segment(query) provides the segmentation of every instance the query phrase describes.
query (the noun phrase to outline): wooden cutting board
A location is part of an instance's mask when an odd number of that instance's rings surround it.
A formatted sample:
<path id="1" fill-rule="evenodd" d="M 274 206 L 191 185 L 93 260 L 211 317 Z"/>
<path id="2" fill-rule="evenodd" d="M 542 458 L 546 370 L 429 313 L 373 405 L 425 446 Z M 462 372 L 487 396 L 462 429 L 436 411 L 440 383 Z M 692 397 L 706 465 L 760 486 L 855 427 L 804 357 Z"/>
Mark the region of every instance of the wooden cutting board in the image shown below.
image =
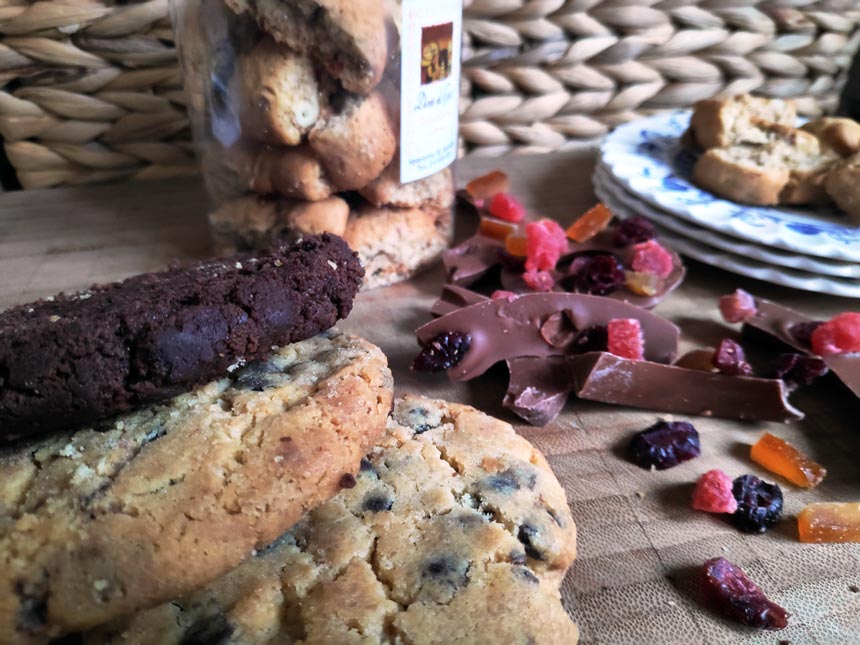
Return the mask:
<path id="1" fill-rule="evenodd" d="M 557 420 L 543 429 L 522 425 L 500 406 L 507 376 L 498 370 L 470 383 L 450 383 L 445 376 L 412 374 L 408 367 L 417 349 L 413 329 L 429 319 L 428 311 L 441 286 L 443 274 L 439 266 L 408 283 L 362 294 L 344 328 L 379 344 L 389 357 L 398 389 L 468 403 L 511 422 L 544 452 L 564 486 L 579 533 L 579 556 L 562 587 L 564 603 L 581 628 L 584 643 L 780 643 L 803 644 L 860 643 L 860 576 L 860 545 L 803 545 L 797 542 L 794 515 L 809 501 L 860 501 L 860 402 L 836 384 L 824 384 L 798 394 L 795 403 L 808 413 L 805 420 L 797 424 L 745 423 L 703 418 L 690 418 L 702 436 L 703 456 L 666 472 L 645 472 L 624 460 L 622 449 L 631 434 L 668 415 L 572 400 Z M 170 262 L 202 257 L 207 251 L 205 204 L 199 183 L 189 180 L 0 194 L 0 307 L 166 266 Z M 710 468 L 721 468 L 734 477 L 747 472 L 775 480 L 748 460 L 749 445 L 766 429 L 790 441 L 827 467 L 829 475 L 816 490 L 804 492 L 780 480 L 786 499 L 786 518 L 766 535 L 742 535 L 721 518 L 691 510 L 690 498 L 696 478 Z M 691 262 L 688 280 L 656 310 L 683 328 L 682 350 L 715 343 L 734 332 L 722 323 L 716 310 L 716 297 L 739 286 L 823 319 L 843 310 L 860 310 L 860 302 L 783 289 Z M 594 202 L 590 181 L 593 162 L 590 152 L 463 162 L 458 171 L 461 181 L 498 166 L 510 173 L 517 193 L 532 211 L 568 222 Z M 724 556 L 741 565 L 768 594 L 791 612 L 790 627 L 782 632 L 757 632 L 728 622 L 700 605 L 694 583 L 695 567 L 714 556 Z M 461 216 L 459 235 L 466 235 L 475 223 Z"/>

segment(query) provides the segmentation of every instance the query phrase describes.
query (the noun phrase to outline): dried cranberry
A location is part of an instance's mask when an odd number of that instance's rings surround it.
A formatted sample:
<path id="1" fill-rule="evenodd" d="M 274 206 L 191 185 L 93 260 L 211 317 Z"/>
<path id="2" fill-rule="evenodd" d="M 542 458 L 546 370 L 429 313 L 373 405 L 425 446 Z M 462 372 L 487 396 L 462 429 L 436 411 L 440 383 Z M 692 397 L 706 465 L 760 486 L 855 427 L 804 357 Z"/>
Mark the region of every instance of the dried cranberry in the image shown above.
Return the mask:
<path id="1" fill-rule="evenodd" d="M 634 462 L 641 467 L 648 469 L 653 468 L 660 470 L 667 469 L 694 458 L 700 456 L 700 444 L 699 435 L 693 425 L 687 422 L 672 422 L 660 421 L 649 428 L 634 435 L 629 445 L 629 452 Z"/>
<path id="2" fill-rule="evenodd" d="M 822 324 L 822 321 L 795 322 L 788 330 L 790 335 L 799 345 L 809 348 L 811 345 L 811 339 L 812 333 Z"/>
<path id="3" fill-rule="evenodd" d="M 783 505 L 783 495 L 778 485 L 768 483 L 753 475 L 743 475 L 733 480 L 732 493 L 738 503 L 738 508 L 732 516 L 732 520 L 736 527 L 743 531 L 751 533 L 762 533 L 778 522 L 781 517 Z"/>
<path id="4" fill-rule="evenodd" d="M 744 571 L 726 559 L 719 557 L 707 561 L 704 566 L 704 582 L 710 599 L 722 613 L 746 625 L 771 630 L 784 629 L 788 624 L 788 614 L 783 608 L 769 600 L 763 593 L 749 578 Z"/>
<path id="5" fill-rule="evenodd" d="M 433 372 L 446 370 L 458 364 L 469 350 L 471 343 L 471 336 L 465 333 L 457 332 L 442 332 L 425 344 L 412 364 L 412 369 L 416 371 Z"/>
<path id="6" fill-rule="evenodd" d="M 753 373 L 750 364 L 746 362 L 744 350 L 736 341 L 726 338 L 721 341 L 714 354 L 713 361 L 713 365 L 721 372 L 725 374 L 732 375 L 750 376 Z"/>
<path id="7" fill-rule="evenodd" d="M 596 325 L 584 329 L 578 334 L 573 343 L 571 348 L 574 353 L 578 354 L 590 352 L 607 351 L 608 347 L 608 330 L 607 326 L 601 325 Z"/>
<path id="8" fill-rule="evenodd" d="M 570 268 L 571 274 L 564 284 L 565 287 L 570 286 L 573 291 L 596 295 L 608 295 L 626 283 L 626 278 L 622 265 L 614 256 L 607 254 L 598 254 L 590 256 L 583 256 L 575 260 Z"/>
<path id="9" fill-rule="evenodd" d="M 786 353 L 780 355 L 777 360 L 776 377 L 783 380 L 790 389 L 809 385 L 819 378 L 827 374 L 829 369 L 822 359 L 798 353 Z"/>
<path id="10" fill-rule="evenodd" d="M 656 237 L 656 231 L 654 226 L 650 221 L 643 217 L 639 216 L 634 216 L 621 221 L 616 228 L 614 239 L 615 246 L 625 247 L 633 244 L 645 242 Z"/>

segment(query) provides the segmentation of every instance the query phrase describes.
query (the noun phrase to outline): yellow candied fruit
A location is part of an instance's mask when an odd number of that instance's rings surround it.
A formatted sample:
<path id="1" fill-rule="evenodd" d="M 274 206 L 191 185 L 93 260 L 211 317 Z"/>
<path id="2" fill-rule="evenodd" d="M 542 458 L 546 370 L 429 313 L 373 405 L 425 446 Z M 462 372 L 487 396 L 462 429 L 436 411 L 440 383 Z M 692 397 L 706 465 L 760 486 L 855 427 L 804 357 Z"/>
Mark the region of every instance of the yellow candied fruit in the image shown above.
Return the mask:
<path id="1" fill-rule="evenodd" d="M 592 238 L 607 227 L 613 216 L 612 212 L 602 203 L 598 203 L 581 216 L 567 229 L 566 233 L 567 237 L 575 242 L 580 243 L 584 242 Z"/>
<path id="2" fill-rule="evenodd" d="M 466 184 L 466 192 L 475 200 L 486 200 L 492 198 L 495 194 L 509 192 L 509 181 L 507 175 L 503 172 L 496 170 L 485 175 L 474 179 Z"/>
<path id="3" fill-rule="evenodd" d="M 517 257 L 526 257 L 527 253 L 527 239 L 524 235 L 516 234 L 508 236 L 505 240 L 505 247 L 507 252 L 511 255 Z"/>
<path id="4" fill-rule="evenodd" d="M 860 542 L 860 503 L 855 502 L 845 503 L 829 502 L 831 503 L 815 503 L 807 505 L 798 515 L 798 529 L 800 542 L 808 543 Z"/>
<path id="5" fill-rule="evenodd" d="M 626 280 L 625 286 L 636 295 L 649 296 L 653 296 L 657 294 L 662 286 L 663 280 L 656 274 L 637 272 L 624 270 Z"/>
<path id="6" fill-rule="evenodd" d="M 808 458 L 789 443 L 767 432 L 752 446 L 750 454 L 751 459 L 773 473 L 780 475 L 799 487 L 812 488 L 819 484 L 824 478 L 827 472 L 825 468 Z"/>
<path id="7" fill-rule="evenodd" d="M 480 221 L 479 230 L 480 235 L 503 241 L 513 234 L 517 232 L 519 228 L 517 224 L 503 221 L 495 218 L 487 217 L 481 217 Z"/>

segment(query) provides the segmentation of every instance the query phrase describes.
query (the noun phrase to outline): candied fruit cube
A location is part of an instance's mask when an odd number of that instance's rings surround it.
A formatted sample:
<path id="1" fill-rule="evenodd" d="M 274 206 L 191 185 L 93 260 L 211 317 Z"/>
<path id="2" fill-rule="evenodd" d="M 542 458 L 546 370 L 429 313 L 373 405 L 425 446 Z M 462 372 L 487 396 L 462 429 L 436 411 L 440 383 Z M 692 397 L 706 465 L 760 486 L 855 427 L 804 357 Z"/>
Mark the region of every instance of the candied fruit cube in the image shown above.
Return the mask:
<path id="1" fill-rule="evenodd" d="M 499 193 L 505 193 L 509 191 L 509 181 L 507 175 L 503 172 L 496 170 L 480 177 L 474 179 L 467 183 L 466 190 L 473 200 L 484 200 L 489 199 Z"/>
<path id="2" fill-rule="evenodd" d="M 713 372 L 717 371 L 713 364 L 713 359 L 715 351 L 713 348 L 701 348 L 689 351 L 680 357 L 674 364 L 678 367 L 708 372 Z"/>
<path id="3" fill-rule="evenodd" d="M 827 472 L 822 466 L 809 459 L 793 446 L 787 442 L 769 433 L 765 432 L 759 440 L 752 446 L 750 456 L 752 460 L 768 470 L 783 477 L 799 487 L 810 488 L 817 486 L 824 478 Z"/>
<path id="4" fill-rule="evenodd" d="M 639 320 L 635 319 L 614 319 L 609 321 L 607 329 L 608 338 L 607 342 L 608 352 L 623 358 L 634 360 L 644 360 L 644 338 Z"/>
<path id="5" fill-rule="evenodd" d="M 708 597 L 718 610 L 737 621 L 749 626 L 771 630 L 784 629 L 788 624 L 789 615 L 783 608 L 769 600 L 759 588 L 749 578 L 744 571 L 723 557 L 719 557 L 706 561 L 703 570 L 704 582 Z"/>
<path id="6" fill-rule="evenodd" d="M 598 203 L 575 221 L 566 231 L 567 237 L 577 243 L 581 243 L 589 240 L 607 227 L 613 216 L 612 212 L 602 203 Z"/>
<path id="7" fill-rule="evenodd" d="M 754 297 L 749 293 L 741 289 L 736 289 L 734 293 L 722 296 L 719 300 L 719 309 L 725 322 L 734 323 L 743 322 L 756 314 L 757 308 Z"/>
<path id="8" fill-rule="evenodd" d="M 699 435 L 693 425 L 687 422 L 674 422 L 660 421 L 654 425 L 635 434 L 628 446 L 628 451 L 634 462 L 642 468 L 662 470 L 673 467 L 699 456 L 701 449 Z"/>
<path id="9" fill-rule="evenodd" d="M 516 224 L 493 218 L 487 217 L 480 217 L 479 234 L 483 236 L 503 241 L 510 235 L 518 232 L 518 227 Z"/>
<path id="10" fill-rule="evenodd" d="M 548 292 L 552 290 L 555 285 L 555 281 L 551 273 L 544 271 L 526 271 L 523 275 L 523 279 L 528 286 L 533 290 L 539 292 Z"/>
<path id="11" fill-rule="evenodd" d="M 633 246 L 633 255 L 631 261 L 631 266 L 636 272 L 654 274 L 664 279 L 672 273 L 674 266 L 673 255 L 658 242 L 654 239 L 639 243 Z"/>
<path id="12" fill-rule="evenodd" d="M 508 236 L 505 240 L 505 249 L 509 255 L 518 258 L 525 258 L 527 255 L 527 238 L 518 232 Z"/>
<path id="13" fill-rule="evenodd" d="M 642 273 L 634 271 L 625 271 L 624 274 L 626 279 L 625 286 L 632 292 L 637 295 L 648 296 L 655 296 L 660 290 L 663 285 L 663 280 L 655 274 L 649 273 Z"/>
<path id="14" fill-rule="evenodd" d="M 544 271 L 553 269 L 563 253 L 568 250 L 568 242 L 563 230 L 554 220 L 543 219 L 536 222 L 531 222 L 526 225 L 526 271 Z"/>
<path id="15" fill-rule="evenodd" d="M 721 372 L 725 374 L 738 376 L 748 376 L 752 375 L 752 367 L 746 362 L 743 348 L 735 341 L 725 337 L 719 344 L 714 354 L 713 361 L 713 365 Z"/>
<path id="16" fill-rule="evenodd" d="M 830 502 L 808 504 L 798 515 L 798 529 L 800 542 L 810 543 L 860 542 L 860 503 L 855 502 L 843 503 Z"/>
<path id="17" fill-rule="evenodd" d="M 517 223 L 522 221 L 525 216 L 525 208 L 516 198 L 507 193 L 497 193 L 490 201 L 488 209 L 490 214 L 499 219 L 509 222 Z"/>
<path id="18" fill-rule="evenodd" d="M 713 469 L 703 474 L 697 482 L 693 498 L 693 509 L 714 513 L 724 513 L 733 514 L 737 509 L 737 501 L 734 497 L 732 491 L 733 481 L 730 476 L 718 469 Z"/>
<path id="19" fill-rule="evenodd" d="M 821 356 L 844 353 L 860 352 L 860 313 L 852 312 L 843 312 L 826 322 L 818 326 L 811 334 L 811 341 L 812 351 Z"/>

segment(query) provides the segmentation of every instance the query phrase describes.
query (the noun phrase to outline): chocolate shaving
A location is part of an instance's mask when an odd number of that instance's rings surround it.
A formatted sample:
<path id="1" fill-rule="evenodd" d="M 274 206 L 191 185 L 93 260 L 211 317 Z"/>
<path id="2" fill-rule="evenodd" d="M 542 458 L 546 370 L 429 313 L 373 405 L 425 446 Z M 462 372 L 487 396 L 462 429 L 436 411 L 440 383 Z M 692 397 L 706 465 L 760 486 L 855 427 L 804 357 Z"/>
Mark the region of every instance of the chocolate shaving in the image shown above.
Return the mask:
<path id="1" fill-rule="evenodd" d="M 787 399 L 788 391 L 782 380 L 718 374 L 647 361 L 634 361 L 603 352 L 595 352 L 577 356 L 549 359 L 528 357 L 509 360 L 510 381 L 503 405 L 536 426 L 546 424 L 560 412 L 568 395 L 572 393 L 581 399 L 674 413 L 754 421 L 775 421 L 786 422 L 803 418 L 803 413 L 792 406 Z"/>

